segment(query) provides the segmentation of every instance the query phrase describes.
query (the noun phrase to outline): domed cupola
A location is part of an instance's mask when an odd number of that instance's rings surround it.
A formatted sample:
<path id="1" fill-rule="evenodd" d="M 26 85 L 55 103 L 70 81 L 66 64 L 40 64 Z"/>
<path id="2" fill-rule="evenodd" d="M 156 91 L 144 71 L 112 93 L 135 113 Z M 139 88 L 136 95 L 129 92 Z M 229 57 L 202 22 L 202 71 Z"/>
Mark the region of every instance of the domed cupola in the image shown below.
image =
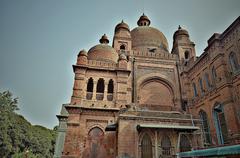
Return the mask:
<path id="1" fill-rule="evenodd" d="M 139 18 L 138 23 L 137 21 L 138 26 L 149 26 L 151 22 L 147 16 L 143 13 L 143 15 Z"/>
<path id="2" fill-rule="evenodd" d="M 184 36 L 189 37 L 189 35 L 188 31 L 184 29 L 179 25 L 178 30 L 174 33 L 174 37 L 173 38 L 175 39 L 179 36 Z"/>
<path id="3" fill-rule="evenodd" d="M 132 43 L 132 49 L 137 50 L 146 50 L 154 48 L 163 50 L 164 52 L 168 52 L 168 43 L 166 38 L 162 32 L 157 29 L 153 27 L 149 27 L 151 22 L 147 16 L 143 14 L 139 19 L 137 23 L 139 25 L 131 31 Z"/>
<path id="4" fill-rule="evenodd" d="M 115 28 L 115 33 L 116 33 L 121 30 L 125 30 L 129 32 L 130 32 L 130 30 L 128 24 L 126 23 L 122 20 L 121 23 L 117 24 Z"/>
<path id="5" fill-rule="evenodd" d="M 113 44 L 113 48 L 116 48 L 114 49 L 118 51 L 120 50 L 124 50 L 128 51 L 130 50 L 132 45 L 131 44 L 131 36 L 129 27 L 127 23 L 126 23 L 122 20 L 121 22 L 116 25 L 114 33 Z"/>
<path id="6" fill-rule="evenodd" d="M 93 60 L 104 61 L 117 63 L 118 59 L 118 55 L 115 49 L 108 45 L 109 41 L 106 35 L 104 34 L 100 40 L 98 41 L 101 43 L 91 48 L 88 52 L 88 60 Z"/>
<path id="7" fill-rule="evenodd" d="M 185 66 L 186 66 L 190 65 L 188 64 L 191 58 L 193 58 L 194 61 L 196 59 L 195 46 L 194 41 L 193 43 L 190 39 L 190 36 L 187 30 L 182 28 L 179 24 L 178 30 L 176 31 L 175 32 L 173 36 L 173 43 L 172 52 L 170 53 L 178 55 L 180 60 L 184 62 L 181 63 Z"/>

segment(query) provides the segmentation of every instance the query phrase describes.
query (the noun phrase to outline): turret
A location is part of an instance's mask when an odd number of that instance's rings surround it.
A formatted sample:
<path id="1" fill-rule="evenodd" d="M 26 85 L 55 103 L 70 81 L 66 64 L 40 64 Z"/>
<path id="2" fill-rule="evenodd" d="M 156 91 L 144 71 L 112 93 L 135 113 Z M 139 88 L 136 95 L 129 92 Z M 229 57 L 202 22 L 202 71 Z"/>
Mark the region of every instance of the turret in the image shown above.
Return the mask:
<path id="1" fill-rule="evenodd" d="M 78 55 L 77 61 L 77 65 L 86 65 L 88 60 L 87 57 L 87 53 L 84 49 L 80 51 Z"/>
<path id="2" fill-rule="evenodd" d="M 190 40 L 188 31 L 184 29 L 180 26 L 179 26 L 177 31 L 174 34 L 173 39 L 173 43 L 172 54 L 175 54 L 179 56 L 180 64 L 187 66 L 190 61 L 194 61 L 196 57 L 195 48 L 195 44 Z"/>
<path id="3" fill-rule="evenodd" d="M 132 46 L 131 36 L 129 27 L 122 19 L 122 22 L 116 25 L 114 33 L 113 44 L 113 48 L 119 52 L 121 51 L 119 50 L 123 51 L 127 51 L 126 52 L 131 50 Z M 128 55 L 127 53 L 126 55 Z"/>

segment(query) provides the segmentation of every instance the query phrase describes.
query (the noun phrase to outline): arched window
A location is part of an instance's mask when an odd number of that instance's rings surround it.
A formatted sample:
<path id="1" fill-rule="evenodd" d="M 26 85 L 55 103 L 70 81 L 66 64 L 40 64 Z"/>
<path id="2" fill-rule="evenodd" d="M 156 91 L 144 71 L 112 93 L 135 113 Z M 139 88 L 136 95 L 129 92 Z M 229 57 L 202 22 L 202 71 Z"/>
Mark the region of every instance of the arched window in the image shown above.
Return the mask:
<path id="1" fill-rule="evenodd" d="M 210 134 L 208 121 L 207 117 L 207 113 L 205 111 L 201 110 L 199 113 L 200 118 L 202 122 L 202 128 L 204 133 L 204 137 L 205 143 L 210 144 L 211 142 L 211 135 Z"/>
<path id="2" fill-rule="evenodd" d="M 114 88 L 113 81 L 114 80 L 110 79 L 108 85 L 108 93 L 113 93 Z"/>
<path id="3" fill-rule="evenodd" d="M 219 144 L 224 144 L 225 140 L 226 141 L 228 134 L 228 132 L 225 118 L 223 106 L 221 104 L 217 103 L 214 107 L 213 111 L 214 119 L 215 127 L 216 131 Z"/>
<path id="4" fill-rule="evenodd" d="M 189 51 L 185 51 L 184 54 L 185 59 L 189 59 Z"/>
<path id="5" fill-rule="evenodd" d="M 100 78 L 97 83 L 97 90 L 96 99 L 99 100 L 103 100 L 104 94 L 103 96 L 104 90 L 104 80 L 101 78 Z"/>
<path id="6" fill-rule="evenodd" d="M 93 94 L 93 80 L 91 77 L 89 80 L 88 78 L 87 89 L 86 99 L 91 100 L 93 95 L 92 92 Z"/>
<path id="7" fill-rule="evenodd" d="M 210 85 L 208 72 L 207 74 L 206 72 L 204 76 L 205 80 L 207 89 L 209 89 L 211 86 Z"/>
<path id="8" fill-rule="evenodd" d="M 201 92 L 201 94 L 204 94 L 204 90 L 202 80 L 203 79 L 199 78 L 199 85 Z"/>
<path id="9" fill-rule="evenodd" d="M 107 99 L 108 101 L 112 101 L 113 100 L 113 96 L 114 86 L 113 81 L 114 80 L 110 79 L 108 85 L 108 90 Z"/>
<path id="10" fill-rule="evenodd" d="M 231 52 L 229 56 L 229 60 L 232 71 L 234 72 L 238 71 L 240 67 L 238 63 L 238 61 L 235 53 L 233 52 Z"/>
<path id="11" fill-rule="evenodd" d="M 93 92 L 93 79 L 91 77 L 89 80 L 88 78 L 87 91 L 88 92 Z"/>
<path id="12" fill-rule="evenodd" d="M 161 141 L 162 155 L 171 155 L 171 142 L 168 136 L 163 136 L 162 140 Z"/>
<path id="13" fill-rule="evenodd" d="M 145 135 L 144 133 L 144 135 L 141 142 L 141 158 L 151 158 L 153 157 L 152 148 L 152 144 L 150 136 L 146 133 Z"/>
<path id="14" fill-rule="evenodd" d="M 125 50 L 126 49 L 124 44 L 123 44 L 120 46 L 120 50 Z"/>
<path id="15" fill-rule="evenodd" d="M 192 147 L 191 146 L 190 142 L 187 136 L 185 135 L 181 135 L 180 142 L 180 152 L 183 152 L 190 151 Z"/>
<path id="16" fill-rule="evenodd" d="M 197 97 L 198 93 L 197 95 L 197 91 L 196 84 L 194 82 L 193 85 L 194 97 Z"/>
<path id="17" fill-rule="evenodd" d="M 97 83 L 97 93 L 104 93 L 104 80 L 101 78 L 100 78 Z"/>
<path id="18" fill-rule="evenodd" d="M 214 82 L 216 81 L 217 77 L 217 75 L 215 67 L 212 67 L 212 78 Z"/>

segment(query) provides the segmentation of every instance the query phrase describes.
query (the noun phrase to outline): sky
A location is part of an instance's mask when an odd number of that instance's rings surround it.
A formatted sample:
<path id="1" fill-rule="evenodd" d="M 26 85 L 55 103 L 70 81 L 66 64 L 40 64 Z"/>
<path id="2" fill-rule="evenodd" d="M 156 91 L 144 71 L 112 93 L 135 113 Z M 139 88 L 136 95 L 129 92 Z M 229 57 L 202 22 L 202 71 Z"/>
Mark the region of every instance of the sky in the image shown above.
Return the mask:
<path id="1" fill-rule="evenodd" d="M 240 14 L 240 0 L 120 0 L 33 0 L 0 0 L 0 92 L 8 90 L 15 96 L 19 98 L 19 113 L 33 124 L 37 124 L 52 128 L 59 124 L 56 115 L 60 113 L 62 104 L 69 103 L 71 98 L 74 78 L 72 67 L 76 62 L 78 52 L 82 49 L 88 50 L 93 46 L 99 43 L 98 41 L 105 32 L 109 38 L 111 43 L 115 26 L 123 19 L 132 29 L 136 27 L 138 18 L 144 13 L 148 16 L 151 21 L 151 26 L 158 28 L 167 38 L 169 45 L 171 51 L 173 34 L 177 29 L 179 25 L 188 30 L 191 39 L 196 45 L 196 50 L 198 57 L 207 45 L 207 41 L 214 32 L 222 33 Z"/>

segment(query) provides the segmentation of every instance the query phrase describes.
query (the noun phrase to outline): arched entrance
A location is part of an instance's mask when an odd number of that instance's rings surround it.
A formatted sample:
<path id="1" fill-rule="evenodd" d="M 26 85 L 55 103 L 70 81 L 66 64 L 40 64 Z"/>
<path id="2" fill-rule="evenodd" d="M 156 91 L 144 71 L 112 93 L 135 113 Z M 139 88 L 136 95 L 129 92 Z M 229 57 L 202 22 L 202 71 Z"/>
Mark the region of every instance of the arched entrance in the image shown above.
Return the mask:
<path id="1" fill-rule="evenodd" d="M 138 100 L 140 107 L 151 110 L 170 111 L 174 105 L 174 96 L 172 88 L 168 83 L 163 80 L 162 80 L 159 78 L 150 78 L 145 80 L 140 84 L 140 85 L 138 89 Z"/>
<path id="2" fill-rule="evenodd" d="M 104 140 L 104 133 L 100 128 L 96 127 L 94 127 L 89 131 L 87 140 L 85 150 L 84 150 L 82 158 L 107 158 L 107 154 L 106 149 L 103 142 Z"/>
<path id="3" fill-rule="evenodd" d="M 152 148 L 152 144 L 150 136 L 146 133 L 145 133 L 141 141 L 141 158 L 151 158 L 153 157 Z"/>

